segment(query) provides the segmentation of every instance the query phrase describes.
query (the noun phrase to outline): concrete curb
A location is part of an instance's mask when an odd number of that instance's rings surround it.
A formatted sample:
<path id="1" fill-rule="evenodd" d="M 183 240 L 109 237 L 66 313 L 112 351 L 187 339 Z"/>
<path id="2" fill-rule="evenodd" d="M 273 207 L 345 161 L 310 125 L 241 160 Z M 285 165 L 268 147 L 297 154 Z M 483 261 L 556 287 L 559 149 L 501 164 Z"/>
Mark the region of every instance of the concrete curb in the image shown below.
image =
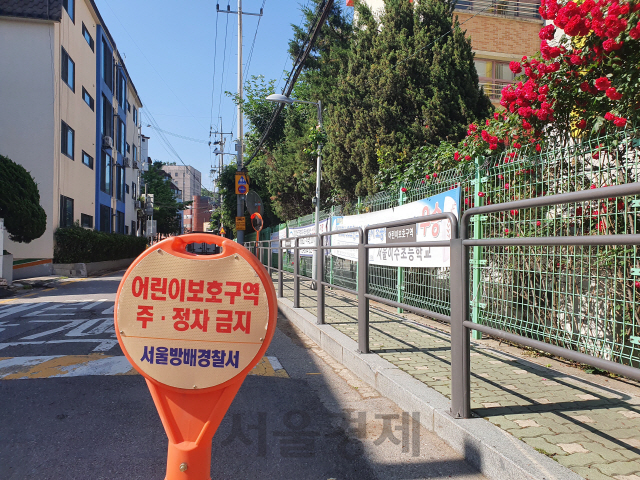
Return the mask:
<path id="1" fill-rule="evenodd" d="M 456 420 L 449 415 L 450 400 L 375 354 L 358 354 L 357 343 L 329 325 L 316 325 L 316 316 L 301 308 L 294 309 L 291 301 L 280 297 L 278 304 L 281 313 L 330 355 L 381 394 L 393 401 L 406 412 L 420 411 L 420 420 L 424 427 L 436 434 L 488 478 L 496 480 L 514 479 L 539 480 L 585 480 L 581 476 L 568 469 L 487 421 L 479 418 Z"/>

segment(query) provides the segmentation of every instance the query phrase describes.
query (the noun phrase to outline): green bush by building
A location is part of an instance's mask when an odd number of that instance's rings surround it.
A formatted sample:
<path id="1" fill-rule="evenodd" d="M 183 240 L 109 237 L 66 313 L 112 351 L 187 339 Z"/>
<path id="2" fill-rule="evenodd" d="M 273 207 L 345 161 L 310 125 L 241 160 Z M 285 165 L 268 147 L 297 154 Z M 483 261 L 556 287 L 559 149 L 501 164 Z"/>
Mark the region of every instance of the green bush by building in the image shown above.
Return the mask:
<path id="1" fill-rule="evenodd" d="M 59 228 L 55 233 L 54 263 L 84 263 L 115 260 L 136 257 L 146 249 L 146 238 L 120 234 L 100 232 L 83 228 L 78 226 L 64 228 Z"/>

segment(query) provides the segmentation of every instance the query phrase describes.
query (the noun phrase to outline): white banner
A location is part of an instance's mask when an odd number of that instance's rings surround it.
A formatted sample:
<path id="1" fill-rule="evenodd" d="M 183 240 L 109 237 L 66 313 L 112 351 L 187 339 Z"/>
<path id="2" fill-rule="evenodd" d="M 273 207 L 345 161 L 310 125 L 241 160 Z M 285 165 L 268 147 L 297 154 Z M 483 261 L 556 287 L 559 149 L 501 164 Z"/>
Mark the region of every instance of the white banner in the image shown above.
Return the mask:
<path id="1" fill-rule="evenodd" d="M 279 247 L 279 239 L 282 239 L 287 238 L 287 228 L 285 227 L 280 230 L 276 232 L 271 233 L 270 239 L 271 249 L 272 253 L 277 253 L 280 251 L 276 249 Z"/>
<path id="2" fill-rule="evenodd" d="M 382 228 L 369 231 L 368 244 L 384 244 L 384 247 L 369 249 L 369 263 L 379 265 L 410 267 L 448 267 L 450 263 L 450 247 L 394 247 L 393 243 L 423 242 L 445 240 L 451 239 L 451 226 L 447 220 L 410 224 L 402 227 Z M 359 227 L 364 228 L 371 225 L 403 219 L 409 219 L 437 213 L 450 212 L 459 218 L 460 187 L 456 188 L 428 198 L 390 209 L 365 214 L 331 218 L 331 231 Z M 358 232 L 331 235 L 331 245 L 358 245 Z M 331 249 L 332 255 L 357 262 L 357 249 Z"/>
<path id="3" fill-rule="evenodd" d="M 311 224 L 299 227 L 289 228 L 289 237 L 299 237 L 307 235 L 315 234 L 315 224 Z M 311 237 L 299 240 L 299 247 L 315 247 L 315 239 Z M 327 219 L 319 222 L 319 233 L 324 233 L 328 231 L 329 225 L 329 219 Z M 312 256 L 314 250 L 309 248 L 300 248 L 300 256 Z M 293 242 L 291 241 L 288 246 L 293 246 Z M 293 250 L 289 252 L 293 254 Z"/>

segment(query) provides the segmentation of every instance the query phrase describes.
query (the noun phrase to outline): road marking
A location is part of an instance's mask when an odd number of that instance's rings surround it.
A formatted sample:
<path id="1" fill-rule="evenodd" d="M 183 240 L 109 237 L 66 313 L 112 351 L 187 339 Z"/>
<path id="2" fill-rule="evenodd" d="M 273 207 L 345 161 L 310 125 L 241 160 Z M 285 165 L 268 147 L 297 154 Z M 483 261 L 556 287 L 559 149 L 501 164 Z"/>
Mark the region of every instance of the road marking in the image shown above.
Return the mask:
<path id="1" fill-rule="evenodd" d="M 105 375 L 109 376 L 130 375 L 138 375 L 137 371 L 129 363 L 125 356 L 110 356 L 95 353 L 88 355 L 70 355 L 40 356 L 8 357 L 0 358 L 0 380 L 57 378 L 64 377 Z M 270 356 L 262 359 L 249 374 L 275 377 L 290 378 L 276 357 Z"/>
<path id="2" fill-rule="evenodd" d="M 48 304 L 48 302 L 44 302 L 42 303 L 30 303 L 11 306 L 5 309 L 0 312 L 0 318 L 15 314 L 31 308 L 37 307 L 41 307 L 44 305 Z"/>
<path id="3" fill-rule="evenodd" d="M 106 299 L 100 299 L 100 300 L 85 306 L 80 309 L 85 310 L 89 310 L 98 305 L 108 300 Z"/>

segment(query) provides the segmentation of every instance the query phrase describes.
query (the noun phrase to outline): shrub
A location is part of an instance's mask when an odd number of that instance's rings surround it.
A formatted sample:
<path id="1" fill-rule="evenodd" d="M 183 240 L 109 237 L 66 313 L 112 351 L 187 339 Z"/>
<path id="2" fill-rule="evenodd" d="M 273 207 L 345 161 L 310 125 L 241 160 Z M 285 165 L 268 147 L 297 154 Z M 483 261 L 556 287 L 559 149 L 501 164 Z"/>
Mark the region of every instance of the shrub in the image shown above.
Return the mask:
<path id="1" fill-rule="evenodd" d="M 57 229 L 54 236 L 55 240 L 54 263 L 84 263 L 115 260 L 136 257 L 146 249 L 146 238 L 120 234 L 100 232 L 77 226 Z"/>
<path id="2" fill-rule="evenodd" d="M 46 229 L 46 213 L 40 205 L 40 197 L 37 185 L 30 173 L 7 157 L 0 155 L 0 218 L 4 218 L 4 224 L 12 241 L 28 243 L 42 235 Z"/>

